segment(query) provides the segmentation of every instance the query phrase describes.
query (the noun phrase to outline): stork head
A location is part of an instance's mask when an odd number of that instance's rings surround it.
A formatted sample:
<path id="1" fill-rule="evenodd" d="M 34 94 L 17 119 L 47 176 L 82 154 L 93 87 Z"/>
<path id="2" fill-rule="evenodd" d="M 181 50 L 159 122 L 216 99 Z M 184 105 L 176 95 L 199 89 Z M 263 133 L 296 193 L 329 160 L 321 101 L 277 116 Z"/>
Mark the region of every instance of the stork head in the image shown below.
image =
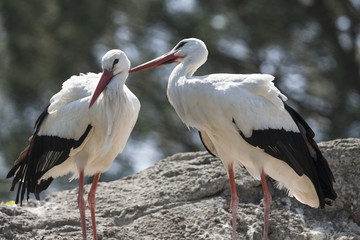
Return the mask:
<path id="1" fill-rule="evenodd" d="M 208 54 L 208 51 L 204 42 L 199 39 L 193 38 L 187 38 L 189 39 L 184 39 L 179 42 L 171 51 L 155 59 L 133 68 L 130 71 L 130 73 L 138 72 L 163 65 L 172 63 L 177 62 L 186 62 L 188 66 L 191 66 L 196 69 L 206 62 Z"/>
<path id="2" fill-rule="evenodd" d="M 130 62 L 126 55 L 123 51 L 115 49 L 109 51 L 103 56 L 102 61 L 102 67 L 103 71 L 98 84 L 92 96 L 89 106 L 89 108 L 91 107 L 102 92 L 110 82 L 113 78 L 115 76 L 121 73 L 125 73 L 127 75 L 123 78 L 126 79 L 128 72 L 130 68 Z"/>

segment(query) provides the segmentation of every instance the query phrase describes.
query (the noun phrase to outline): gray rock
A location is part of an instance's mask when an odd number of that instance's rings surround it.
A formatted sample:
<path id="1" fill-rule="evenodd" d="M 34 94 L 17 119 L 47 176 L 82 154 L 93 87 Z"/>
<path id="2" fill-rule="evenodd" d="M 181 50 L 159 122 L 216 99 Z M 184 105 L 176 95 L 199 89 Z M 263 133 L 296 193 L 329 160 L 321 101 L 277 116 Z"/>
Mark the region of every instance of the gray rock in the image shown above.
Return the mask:
<path id="1" fill-rule="evenodd" d="M 99 239 L 231 239 L 231 231 L 230 192 L 227 173 L 219 159 L 211 156 L 205 152 L 175 154 L 158 162 L 153 166 L 139 173 L 116 181 L 99 183 L 97 194 L 97 207 L 96 212 Z M 287 196 L 284 191 L 276 189 L 273 180 L 268 180 L 270 191 L 273 197 L 270 216 L 269 239 L 307 239 L 321 240 L 329 239 L 340 240 L 360 239 L 360 166 L 360 139 L 341 139 L 320 143 L 321 149 L 330 164 L 336 179 L 335 188 L 339 196 L 334 206 L 321 210 L 308 207 Z M 0 239 L 81 239 L 80 220 L 76 201 L 77 197 L 77 189 L 49 194 L 44 201 L 29 200 L 23 207 L 0 205 Z M 237 189 L 240 201 L 237 220 L 237 230 L 239 239 L 262 239 L 263 223 L 263 208 L 262 199 L 263 195 L 260 181 L 255 180 L 243 169 L 238 168 L 236 172 Z M 87 221 L 89 240 L 92 235 L 89 209 L 87 211 Z"/>

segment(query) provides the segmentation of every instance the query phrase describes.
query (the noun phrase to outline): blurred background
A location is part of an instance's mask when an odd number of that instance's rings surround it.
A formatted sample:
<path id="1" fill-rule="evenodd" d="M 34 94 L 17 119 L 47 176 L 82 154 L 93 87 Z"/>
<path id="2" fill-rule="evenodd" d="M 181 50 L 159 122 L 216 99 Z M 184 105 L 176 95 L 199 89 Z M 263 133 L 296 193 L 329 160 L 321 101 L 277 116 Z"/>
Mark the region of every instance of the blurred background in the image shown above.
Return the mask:
<path id="1" fill-rule="evenodd" d="M 47 104 L 52 95 L 59 91 L 63 82 L 76 73 L 101 72 L 100 59 L 108 49 L 118 48 L 125 51 L 134 66 L 167 52 L 181 39 L 191 37 L 201 38 L 207 45 L 209 54 L 207 63 L 197 71 L 196 76 L 219 72 L 234 73 L 266 73 L 274 75 L 277 87 L 289 97 L 289 104 L 299 111 L 315 131 L 317 141 L 348 137 L 360 137 L 360 0 L 254 0 L 250 1 L 228 0 L 219 1 L 211 0 L 182 0 L 104 1 L 38 0 L 28 1 L 0 0 L 0 201 L 14 200 L 14 194 L 9 192 L 11 180 L 5 178 L 15 159 L 28 143 L 28 137 L 32 134 L 34 122 Z M 195 130 L 189 131 L 181 122 L 167 100 L 166 92 L 167 80 L 174 65 L 129 75 L 127 85 L 140 99 L 142 106 L 138 121 L 124 152 L 120 154 L 108 172 L 101 176 L 101 181 L 110 181 L 139 171 L 153 164 L 159 159 L 178 152 L 204 150 Z M 41 194 L 42 198 L 50 192 L 78 186 L 77 180 L 68 185 L 68 175 L 54 181 L 49 189 Z"/>

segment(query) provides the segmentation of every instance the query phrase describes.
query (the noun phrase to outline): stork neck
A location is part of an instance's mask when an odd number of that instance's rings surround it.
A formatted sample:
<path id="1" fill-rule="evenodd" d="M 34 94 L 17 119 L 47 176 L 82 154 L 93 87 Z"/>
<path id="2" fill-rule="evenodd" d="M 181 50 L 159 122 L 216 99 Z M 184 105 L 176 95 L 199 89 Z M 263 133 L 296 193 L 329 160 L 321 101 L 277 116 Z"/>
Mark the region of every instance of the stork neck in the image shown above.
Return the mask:
<path id="1" fill-rule="evenodd" d="M 195 72 L 200 66 L 193 64 L 192 64 L 184 59 L 184 61 L 180 62 L 175 68 L 172 73 L 172 74 L 176 74 L 179 77 L 185 77 L 187 78 L 192 77 Z"/>
<path id="2" fill-rule="evenodd" d="M 196 70 L 206 62 L 208 53 L 207 52 L 206 47 L 204 50 L 199 52 L 190 54 L 184 57 L 182 61 L 178 64 L 172 72 L 170 79 L 177 80 L 181 79 L 184 77 L 187 79 L 192 77 Z"/>
<path id="3" fill-rule="evenodd" d="M 123 73 L 121 73 L 119 74 L 114 76 L 113 78 L 107 86 L 104 92 L 104 96 L 105 98 L 110 100 L 111 102 L 115 98 L 121 97 L 124 90 L 125 81 L 127 77 L 127 74 Z"/>
<path id="4" fill-rule="evenodd" d="M 194 73 L 197 69 L 197 67 L 191 67 L 191 65 L 184 64 L 184 62 L 181 62 L 175 67 L 171 74 L 169 78 L 168 87 L 170 87 L 177 84 L 179 81 L 183 81 L 193 76 Z"/>
<path id="5" fill-rule="evenodd" d="M 180 86 L 184 84 L 191 78 L 198 67 L 190 64 L 186 64 L 186 62 L 184 61 L 178 64 L 174 69 L 171 74 L 169 78 L 167 90 L 167 95 L 169 100 L 171 104 L 175 109 L 179 116 L 181 116 L 183 111 L 180 110 L 182 109 L 180 100 L 178 99 L 182 99 L 181 87 Z"/>

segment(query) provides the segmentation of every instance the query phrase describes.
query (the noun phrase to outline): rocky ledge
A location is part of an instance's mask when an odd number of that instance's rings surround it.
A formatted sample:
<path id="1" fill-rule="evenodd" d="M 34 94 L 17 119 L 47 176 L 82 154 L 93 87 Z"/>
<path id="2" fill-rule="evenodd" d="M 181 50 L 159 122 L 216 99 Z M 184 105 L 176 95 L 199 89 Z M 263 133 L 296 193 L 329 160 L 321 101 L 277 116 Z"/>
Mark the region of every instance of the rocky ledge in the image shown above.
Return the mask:
<path id="1" fill-rule="evenodd" d="M 231 231 L 230 192 L 227 173 L 219 159 L 211 156 L 205 152 L 193 152 L 176 154 L 158 162 L 153 166 L 139 173 L 116 181 L 99 183 L 96 214 L 99 239 L 231 239 Z M 313 209 L 300 203 L 293 198 L 289 198 L 284 191 L 276 189 L 273 180 L 268 179 L 270 191 L 273 197 L 270 216 L 269 239 L 307 240 L 312 239 L 331 240 L 360 239 L 360 139 L 340 139 L 320 143 L 321 150 L 327 158 L 336 178 L 335 189 L 339 196 L 334 205 L 323 210 Z M 49 194 L 43 201 L 31 200 L 22 206 L 12 206 L 0 205 L 0 239 L 81 239 L 80 221 L 77 206 L 77 189 Z M 262 187 L 259 181 L 255 180 L 243 169 L 237 168 L 236 173 L 237 190 L 240 200 L 237 221 L 237 230 L 239 239 L 262 239 L 263 223 Z M 89 239 L 92 235 L 89 209 L 87 209 L 87 222 Z"/>

